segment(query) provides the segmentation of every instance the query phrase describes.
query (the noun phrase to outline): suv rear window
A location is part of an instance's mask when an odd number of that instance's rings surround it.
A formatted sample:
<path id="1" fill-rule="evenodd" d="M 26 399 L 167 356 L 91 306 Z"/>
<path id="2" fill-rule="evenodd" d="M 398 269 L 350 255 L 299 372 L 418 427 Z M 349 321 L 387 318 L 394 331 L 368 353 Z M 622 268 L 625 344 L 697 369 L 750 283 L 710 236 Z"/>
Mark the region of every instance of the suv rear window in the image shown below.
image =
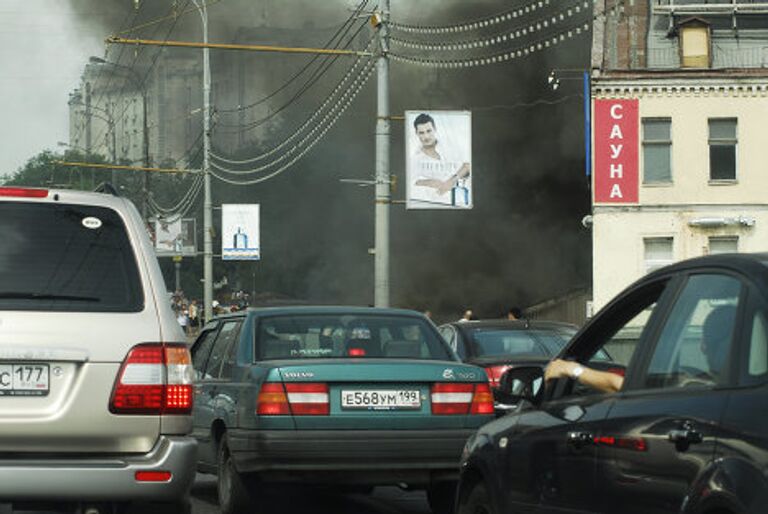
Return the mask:
<path id="1" fill-rule="evenodd" d="M 143 295 L 135 257 L 123 221 L 114 210 L 102 207 L 60 204 L 49 204 L 18 202 L 0 202 L 0 310 L 103 312 L 137 312 L 143 309 Z"/>
<path id="2" fill-rule="evenodd" d="M 449 350 L 437 333 L 425 320 L 413 317 L 382 315 L 323 314 L 319 315 L 299 315 L 267 317 L 260 319 L 256 341 L 258 360 L 302 358 L 400 358 L 454 360 Z"/>

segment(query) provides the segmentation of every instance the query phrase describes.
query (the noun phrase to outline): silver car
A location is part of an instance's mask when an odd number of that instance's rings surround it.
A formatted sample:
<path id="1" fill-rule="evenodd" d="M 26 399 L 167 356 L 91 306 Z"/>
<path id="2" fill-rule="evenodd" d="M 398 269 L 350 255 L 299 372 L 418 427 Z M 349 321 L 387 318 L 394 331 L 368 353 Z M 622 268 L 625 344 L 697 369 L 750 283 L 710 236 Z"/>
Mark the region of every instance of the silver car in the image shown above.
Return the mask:
<path id="1" fill-rule="evenodd" d="M 157 260 L 139 213 L 128 200 L 107 193 L 0 187 L 0 503 L 11 503 L 13 508 L 50 503 L 53 507 L 71 506 L 82 512 L 109 512 L 152 507 L 171 512 L 190 512 L 189 491 L 194 478 L 196 443 L 191 437 L 192 367 L 185 337 L 173 315 Z"/>

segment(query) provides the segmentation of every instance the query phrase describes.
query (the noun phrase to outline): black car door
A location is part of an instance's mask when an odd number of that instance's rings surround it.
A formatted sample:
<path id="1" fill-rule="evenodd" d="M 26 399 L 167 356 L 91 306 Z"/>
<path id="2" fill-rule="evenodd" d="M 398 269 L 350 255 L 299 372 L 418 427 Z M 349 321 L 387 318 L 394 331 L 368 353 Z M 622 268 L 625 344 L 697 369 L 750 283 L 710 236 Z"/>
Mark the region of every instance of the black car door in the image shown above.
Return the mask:
<path id="1" fill-rule="evenodd" d="M 618 394 L 596 441 L 598 452 L 597 483 L 601 484 L 600 511 L 608 513 L 614 512 L 652 514 L 681 512 L 690 490 L 715 457 L 717 435 L 733 380 L 730 363 L 734 341 L 739 335 L 736 329 L 744 294 L 744 287 L 739 277 L 719 272 L 706 272 L 680 277 L 675 297 L 664 307 L 665 315 L 650 338 L 645 340 L 637 372 L 627 376 L 623 391 Z"/>
<path id="2" fill-rule="evenodd" d="M 579 385 L 570 379 L 562 379 L 547 385 L 547 398 L 539 409 L 532 408 L 518 414 L 518 422 L 508 438 L 502 437 L 497 444 L 506 448 L 503 453 L 505 474 L 501 490 L 507 491 L 506 503 L 510 512 L 591 513 L 597 510 L 602 489 L 596 474 L 596 453 L 599 447 L 595 442 L 601 435 L 600 428 L 614 400 L 615 394 L 598 392 Z M 632 361 L 635 348 L 646 335 L 646 328 L 651 326 L 655 306 L 665 290 L 666 280 L 660 280 L 644 287 L 634 295 L 613 303 L 566 348 L 561 358 L 593 365 L 593 357 L 598 362 L 607 348 L 611 348 L 615 358 L 614 367 L 623 371 Z"/>
<path id="3" fill-rule="evenodd" d="M 738 357 L 735 361 L 738 385 L 730 390 L 726 410 L 717 440 L 717 463 L 697 485 L 689 496 L 689 507 L 691 512 L 711 512 L 714 507 L 725 508 L 731 512 L 764 513 L 768 504 L 768 413 L 764 407 L 768 398 L 768 302 L 758 287 L 749 286 L 748 300 L 743 319 Z"/>

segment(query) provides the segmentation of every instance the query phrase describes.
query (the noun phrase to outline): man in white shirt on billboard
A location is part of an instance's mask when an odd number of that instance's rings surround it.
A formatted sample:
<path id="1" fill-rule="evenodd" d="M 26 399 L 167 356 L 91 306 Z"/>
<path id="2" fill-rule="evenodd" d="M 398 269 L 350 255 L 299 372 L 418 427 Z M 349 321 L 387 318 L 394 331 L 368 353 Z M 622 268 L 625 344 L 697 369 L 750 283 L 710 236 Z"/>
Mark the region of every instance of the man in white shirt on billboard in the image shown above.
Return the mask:
<path id="1" fill-rule="evenodd" d="M 417 116 L 414 121 L 414 129 L 421 145 L 412 157 L 413 175 L 415 179 L 413 183 L 412 199 L 447 205 L 461 205 L 461 200 L 452 196 L 451 192 L 454 187 L 461 184 L 470 176 L 470 164 L 459 157 L 452 155 L 450 149 L 439 145 L 435 121 L 429 114 L 423 113 Z"/>

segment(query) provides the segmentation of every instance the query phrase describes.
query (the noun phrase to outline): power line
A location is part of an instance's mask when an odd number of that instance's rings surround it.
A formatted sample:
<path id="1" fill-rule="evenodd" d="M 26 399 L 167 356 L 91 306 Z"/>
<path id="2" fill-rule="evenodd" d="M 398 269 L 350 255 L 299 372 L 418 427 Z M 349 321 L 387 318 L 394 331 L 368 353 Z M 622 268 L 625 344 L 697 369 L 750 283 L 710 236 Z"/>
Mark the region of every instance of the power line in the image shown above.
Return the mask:
<path id="1" fill-rule="evenodd" d="M 335 56 L 326 60 L 302 86 L 302 88 L 283 104 L 262 118 L 243 125 L 221 124 L 217 124 L 217 129 L 222 128 L 221 132 L 231 134 L 251 130 L 260 126 L 272 119 L 295 103 L 316 83 L 322 78 L 331 66 L 336 63 L 339 57 Z M 367 24 L 364 22 L 345 44 L 346 49 Z"/>
<path id="2" fill-rule="evenodd" d="M 376 66 L 371 66 L 362 81 L 339 111 L 334 119 L 320 132 L 315 140 L 308 144 L 305 148 L 289 161 L 277 169 L 265 176 L 245 181 L 240 181 L 229 179 L 218 174 L 211 170 L 211 174 L 218 179 L 223 182 L 235 185 L 252 185 L 266 181 L 284 172 L 305 155 L 316 145 L 335 124 L 352 102 L 370 77 Z M 301 145 L 313 135 L 310 133 L 298 144 Z M 319 127 L 314 128 L 315 132 Z"/>
<path id="3" fill-rule="evenodd" d="M 314 56 L 296 73 L 287 80 L 284 84 L 274 91 L 266 96 L 252 103 L 245 106 L 240 106 L 230 109 L 217 109 L 217 112 L 226 114 L 233 113 L 239 113 L 257 106 L 269 100 L 287 88 L 300 76 L 318 60 L 321 56 L 319 54 Z M 355 20 L 356 16 L 365 8 L 369 0 L 362 0 L 354 12 L 350 15 L 326 44 L 323 48 L 329 48 L 345 27 Z M 339 41 L 334 48 L 338 48 L 338 45 L 349 30 L 348 27 L 339 39 Z"/>
<path id="4" fill-rule="evenodd" d="M 467 22 L 456 24 L 440 26 L 429 26 L 405 24 L 396 22 L 390 22 L 389 27 L 394 30 L 399 30 L 410 33 L 431 34 L 456 33 L 482 29 L 521 17 L 541 9 L 550 4 L 552 0 L 535 0 L 523 6 L 509 9 L 497 14 Z"/>
<path id="5" fill-rule="evenodd" d="M 320 115 L 328 106 L 334 98 L 345 86 L 347 82 L 364 58 L 361 57 L 356 60 L 318 108 L 297 128 L 293 130 L 291 136 L 269 150 L 258 155 L 250 158 L 238 160 L 225 158 L 212 152 L 211 156 L 220 161 L 231 164 L 247 164 L 262 160 L 274 154 L 289 144 L 299 136 L 311 123 L 317 119 Z M 370 49 L 374 40 L 372 37 L 365 49 Z M 370 63 L 370 58 L 366 62 Z"/>

